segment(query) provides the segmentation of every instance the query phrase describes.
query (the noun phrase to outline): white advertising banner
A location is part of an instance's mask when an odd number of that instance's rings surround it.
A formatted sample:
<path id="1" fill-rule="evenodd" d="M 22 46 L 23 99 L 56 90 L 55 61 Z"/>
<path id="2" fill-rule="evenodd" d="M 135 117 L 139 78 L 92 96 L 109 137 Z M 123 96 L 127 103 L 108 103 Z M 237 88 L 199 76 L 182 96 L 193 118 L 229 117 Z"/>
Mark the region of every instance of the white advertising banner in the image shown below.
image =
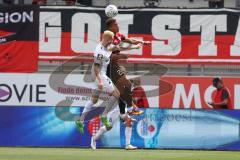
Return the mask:
<path id="1" fill-rule="evenodd" d="M 91 82 L 89 77 L 82 74 L 56 74 L 36 73 L 32 74 L 12 73 L 0 73 L 0 106 L 62 106 L 66 105 L 75 106 L 84 106 L 87 100 L 89 100 L 91 96 L 91 91 L 94 87 L 94 82 Z M 159 97 L 158 95 L 155 97 L 150 97 L 149 102 L 149 107 L 159 107 Z M 101 103 L 103 99 L 109 97 L 105 94 L 102 94 L 100 99 L 97 105 Z M 145 91 L 151 90 L 153 87 L 151 86 L 142 86 Z M 156 85 L 154 88 L 159 88 Z"/>

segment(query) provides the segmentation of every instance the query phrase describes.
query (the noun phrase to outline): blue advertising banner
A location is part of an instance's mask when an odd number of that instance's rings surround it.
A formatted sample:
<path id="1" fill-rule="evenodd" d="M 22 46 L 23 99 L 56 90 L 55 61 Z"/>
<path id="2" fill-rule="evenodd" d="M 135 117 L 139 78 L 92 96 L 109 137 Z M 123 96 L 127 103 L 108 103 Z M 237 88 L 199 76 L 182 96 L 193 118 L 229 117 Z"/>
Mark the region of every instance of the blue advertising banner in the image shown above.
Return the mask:
<path id="1" fill-rule="evenodd" d="M 141 148 L 164 148 L 187 149 L 205 149 L 228 150 L 240 150 L 240 110 L 193 110 L 148 108 L 144 110 L 145 112 L 142 116 L 136 117 L 137 121 L 133 126 L 133 133 L 131 143 Z M 86 121 L 84 134 L 82 136 L 77 130 L 74 121 L 61 119 L 56 112 L 56 107 L 24 107 L 19 106 L 3 107 L 0 107 L 0 146 L 35 146 L 58 147 L 89 147 L 90 145 L 91 136 L 97 132 L 101 125 L 98 117 L 92 119 L 94 114 L 90 114 L 89 121 Z M 123 123 L 119 120 L 118 120 L 110 131 L 104 134 L 98 142 L 98 147 L 124 147 L 125 143 L 125 128 Z M 70 111 L 75 114 L 79 113 L 84 108 L 76 107 L 70 107 Z M 93 112 L 101 112 L 103 108 L 99 108 Z"/>

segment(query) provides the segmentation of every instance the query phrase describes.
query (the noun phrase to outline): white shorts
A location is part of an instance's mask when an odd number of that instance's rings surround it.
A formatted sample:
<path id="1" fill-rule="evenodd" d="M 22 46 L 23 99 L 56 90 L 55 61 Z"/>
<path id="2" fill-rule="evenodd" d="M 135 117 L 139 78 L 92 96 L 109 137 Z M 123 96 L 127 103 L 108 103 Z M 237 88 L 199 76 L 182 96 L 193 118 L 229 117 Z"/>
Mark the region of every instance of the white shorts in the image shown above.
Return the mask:
<path id="1" fill-rule="evenodd" d="M 101 81 L 102 79 L 103 87 L 103 92 L 112 93 L 113 92 L 115 88 L 113 83 L 110 78 L 106 75 L 100 75 Z M 97 80 L 95 80 L 95 84 L 94 89 L 98 90 L 96 89 L 98 89 L 98 84 Z"/>

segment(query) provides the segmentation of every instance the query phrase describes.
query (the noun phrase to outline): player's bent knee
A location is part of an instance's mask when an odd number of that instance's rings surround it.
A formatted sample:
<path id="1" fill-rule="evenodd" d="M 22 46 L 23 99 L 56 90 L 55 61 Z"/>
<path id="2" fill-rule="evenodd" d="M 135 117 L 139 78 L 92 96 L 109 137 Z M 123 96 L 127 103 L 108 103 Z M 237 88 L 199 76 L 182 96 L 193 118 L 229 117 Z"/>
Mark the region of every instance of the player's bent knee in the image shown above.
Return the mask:
<path id="1" fill-rule="evenodd" d="M 118 100 L 120 96 L 120 95 L 118 91 L 119 90 L 114 90 L 113 92 L 108 95 L 113 96 L 117 98 Z"/>
<path id="2" fill-rule="evenodd" d="M 118 90 L 115 90 L 114 92 L 114 96 L 117 98 L 121 97 L 120 96 L 120 94 Z"/>
<path id="3" fill-rule="evenodd" d="M 132 122 L 130 121 L 126 121 L 125 126 L 128 127 L 132 127 Z"/>
<path id="4" fill-rule="evenodd" d="M 126 124 L 126 127 L 132 127 L 132 124 Z"/>
<path id="5" fill-rule="evenodd" d="M 132 127 L 132 119 L 130 117 L 126 117 L 125 120 L 125 126 L 128 127 Z"/>
<path id="6" fill-rule="evenodd" d="M 117 93 L 118 97 L 120 97 L 120 93 L 117 89 Z"/>

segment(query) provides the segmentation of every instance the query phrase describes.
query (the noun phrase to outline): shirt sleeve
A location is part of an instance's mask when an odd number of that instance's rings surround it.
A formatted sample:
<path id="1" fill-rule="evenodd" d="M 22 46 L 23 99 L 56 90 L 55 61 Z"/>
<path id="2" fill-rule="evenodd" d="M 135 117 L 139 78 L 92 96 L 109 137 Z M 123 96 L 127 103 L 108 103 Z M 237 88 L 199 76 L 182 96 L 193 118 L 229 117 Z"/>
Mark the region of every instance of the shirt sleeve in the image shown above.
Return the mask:
<path id="1" fill-rule="evenodd" d="M 119 33 L 117 33 L 117 37 L 118 37 L 122 40 L 120 41 L 124 41 L 126 38 L 123 34 Z"/>
<path id="2" fill-rule="evenodd" d="M 229 97 L 229 95 L 228 91 L 224 89 L 222 93 L 222 100 L 228 99 Z"/>

